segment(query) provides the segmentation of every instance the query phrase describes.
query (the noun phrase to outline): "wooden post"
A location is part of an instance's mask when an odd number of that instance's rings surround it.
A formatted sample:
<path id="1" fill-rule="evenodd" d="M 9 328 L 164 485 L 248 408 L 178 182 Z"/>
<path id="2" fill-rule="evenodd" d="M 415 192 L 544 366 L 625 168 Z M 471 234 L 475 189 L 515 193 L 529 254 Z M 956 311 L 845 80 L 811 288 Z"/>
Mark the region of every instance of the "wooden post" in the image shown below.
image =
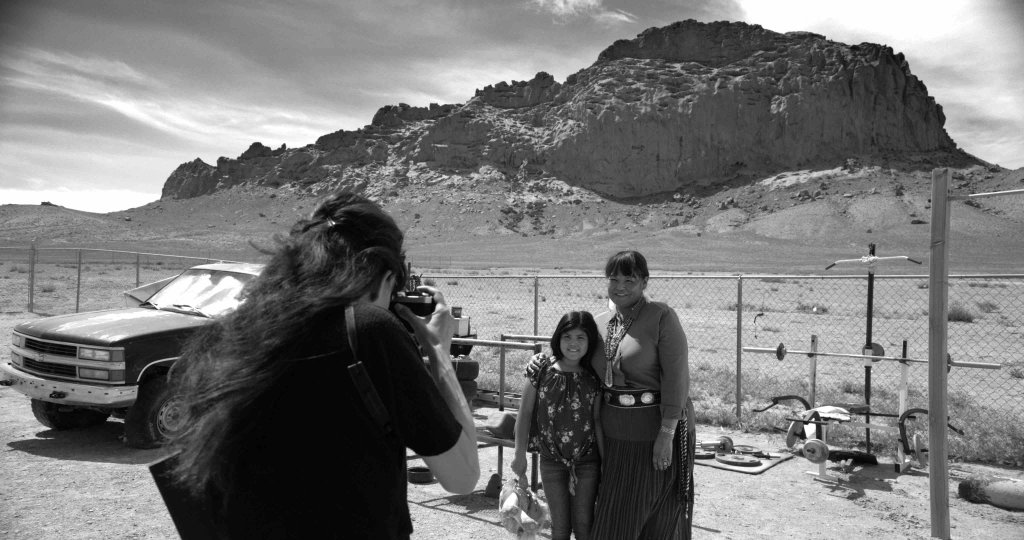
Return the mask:
<path id="1" fill-rule="evenodd" d="M 743 277 L 739 276 L 737 281 L 736 338 L 736 415 L 737 421 L 741 421 L 742 387 L 742 340 L 743 284 Z"/>
<path id="2" fill-rule="evenodd" d="M 932 206 L 929 275 L 929 368 L 928 372 L 929 436 L 929 477 L 932 538 L 950 539 L 947 430 L 947 352 L 948 270 L 948 240 L 950 219 L 948 195 L 951 173 L 949 169 L 941 168 L 932 171 Z"/>
<path id="3" fill-rule="evenodd" d="M 36 242 L 33 241 L 30 248 L 29 261 L 29 290 L 27 311 L 30 313 L 34 313 L 34 297 L 35 275 L 35 269 L 37 254 Z"/>
<path id="4" fill-rule="evenodd" d="M 534 322 L 533 335 L 537 335 L 539 330 L 539 278 L 535 275 L 534 284 Z"/>
<path id="5" fill-rule="evenodd" d="M 81 281 L 82 259 L 82 252 L 80 248 L 77 252 L 77 261 L 76 296 L 76 304 L 75 311 L 77 314 L 80 310 L 80 301 Z"/>
<path id="6" fill-rule="evenodd" d="M 811 354 L 809 362 L 809 384 L 810 388 L 809 395 L 809 404 L 812 409 L 816 407 L 816 354 Z M 818 335 L 812 335 L 810 353 L 816 353 L 818 349 Z"/>

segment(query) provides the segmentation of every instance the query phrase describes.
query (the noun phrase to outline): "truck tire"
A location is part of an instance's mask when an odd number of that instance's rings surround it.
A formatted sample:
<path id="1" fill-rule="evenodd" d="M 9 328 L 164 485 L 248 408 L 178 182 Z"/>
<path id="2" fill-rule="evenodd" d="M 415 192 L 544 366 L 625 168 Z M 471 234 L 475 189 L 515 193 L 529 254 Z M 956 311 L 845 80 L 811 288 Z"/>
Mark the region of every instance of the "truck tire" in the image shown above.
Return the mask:
<path id="1" fill-rule="evenodd" d="M 459 381 L 460 388 L 465 396 L 467 401 L 470 405 L 472 407 L 473 400 L 476 398 L 478 391 L 478 384 L 474 381 Z"/>
<path id="2" fill-rule="evenodd" d="M 110 414 L 94 410 L 67 406 L 55 403 L 47 402 L 36 399 L 31 399 L 31 407 L 33 414 L 39 423 L 53 430 L 63 430 L 96 426 L 105 422 Z"/>
<path id="3" fill-rule="evenodd" d="M 479 364 L 476 360 L 468 359 L 459 360 L 453 359 L 452 363 L 456 376 L 459 381 L 473 381 L 479 376 Z"/>
<path id="4" fill-rule="evenodd" d="M 136 401 L 129 409 L 125 419 L 125 441 L 128 447 L 144 449 L 160 447 L 173 435 L 184 426 L 184 407 L 180 400 L 170 395 L 167 378 L 159 375 L 146 381 L 141 385 Z"/>

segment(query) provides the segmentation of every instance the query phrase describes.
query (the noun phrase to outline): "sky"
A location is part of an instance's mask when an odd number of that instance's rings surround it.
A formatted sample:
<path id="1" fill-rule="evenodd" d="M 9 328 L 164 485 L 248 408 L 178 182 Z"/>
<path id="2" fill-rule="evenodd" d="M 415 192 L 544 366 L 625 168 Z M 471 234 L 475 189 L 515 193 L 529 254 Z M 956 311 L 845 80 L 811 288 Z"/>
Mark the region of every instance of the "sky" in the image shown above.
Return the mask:
<path id="1" fill-rule="evenodd" d="M 592 64 L 602 50 L 618 39 L 631 39 L 644 30 L 687 19 L 742 21 L 780 32 L 807 30 L 845 44 L 881 43 L 905 55 L 911 69 L 945 111 L 947 132 L 961 148 L 983 160 L 1016 170 L 1024 164 L 1024 0 L 429 0 L 1 0 L 0 5 L 0 204 L 38 204 L 43 201 L 99 214 L 136 207 L 159 199 L 164 182 L 178 165 L 199 158 L 212 165 L 221 156 L 236 158 L 256 140 L 270 147 L 302 147 L 331 132 L 365 127 L 382 105 L 464 103 L 480 88 L 503 81 L 528 80 L 543 70 L 562 83 L 567 76 Z"/>

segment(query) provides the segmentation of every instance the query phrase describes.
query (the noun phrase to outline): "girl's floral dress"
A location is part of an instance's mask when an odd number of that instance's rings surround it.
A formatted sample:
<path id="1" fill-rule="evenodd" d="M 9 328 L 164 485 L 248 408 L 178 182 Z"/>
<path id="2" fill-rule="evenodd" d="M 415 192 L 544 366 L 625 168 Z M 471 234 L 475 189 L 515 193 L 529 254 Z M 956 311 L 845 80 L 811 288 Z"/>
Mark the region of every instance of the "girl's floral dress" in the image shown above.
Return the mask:
<path id="1" fill-rule="evenodd" d="M 541 455 L 562 463 L 571 471 L 571 476 L 575 479 L 574 466 L 577 461 L 596 449 L 596 432 L 593 415 L 593 407 L 600 394 L 600 384 L 596 376 L 589 371 L 569 372 L 559 371 L 551 365 L 532 376 L 530 381 L 537 389 L 537 398 L 532 425 L 537 429 L 531 430 L 530 449 L 538 451 Z"/>

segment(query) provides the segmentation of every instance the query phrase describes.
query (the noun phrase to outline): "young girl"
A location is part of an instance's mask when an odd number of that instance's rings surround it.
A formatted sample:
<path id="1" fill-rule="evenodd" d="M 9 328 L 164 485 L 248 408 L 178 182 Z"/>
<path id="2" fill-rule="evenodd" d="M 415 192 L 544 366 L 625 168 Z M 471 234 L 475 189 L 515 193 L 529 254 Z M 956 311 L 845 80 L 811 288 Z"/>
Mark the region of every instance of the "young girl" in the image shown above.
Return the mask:
<path id="1" fill-rule="evenodd" d="M 573 532 L 577 540 L 588 540 L 593 519 L 603 446 L 600 423 L 600 380 L 591 365 L 591 358 L 600 341 L 598 330 L 592 314 L 585 311 L 572 311 L 563 316 L 556 327 L 550 343 L 555 362 L 532 376 L 524 386 L 521 405 L 515 429 L 515 456 L 511 464 L 512 472 L 518 475 L 521 486 L 526 484 L 526 454 L 529 449 L 539 451 L 541 478 L 551 514 L 552 540 L 568 540 Z"/>

